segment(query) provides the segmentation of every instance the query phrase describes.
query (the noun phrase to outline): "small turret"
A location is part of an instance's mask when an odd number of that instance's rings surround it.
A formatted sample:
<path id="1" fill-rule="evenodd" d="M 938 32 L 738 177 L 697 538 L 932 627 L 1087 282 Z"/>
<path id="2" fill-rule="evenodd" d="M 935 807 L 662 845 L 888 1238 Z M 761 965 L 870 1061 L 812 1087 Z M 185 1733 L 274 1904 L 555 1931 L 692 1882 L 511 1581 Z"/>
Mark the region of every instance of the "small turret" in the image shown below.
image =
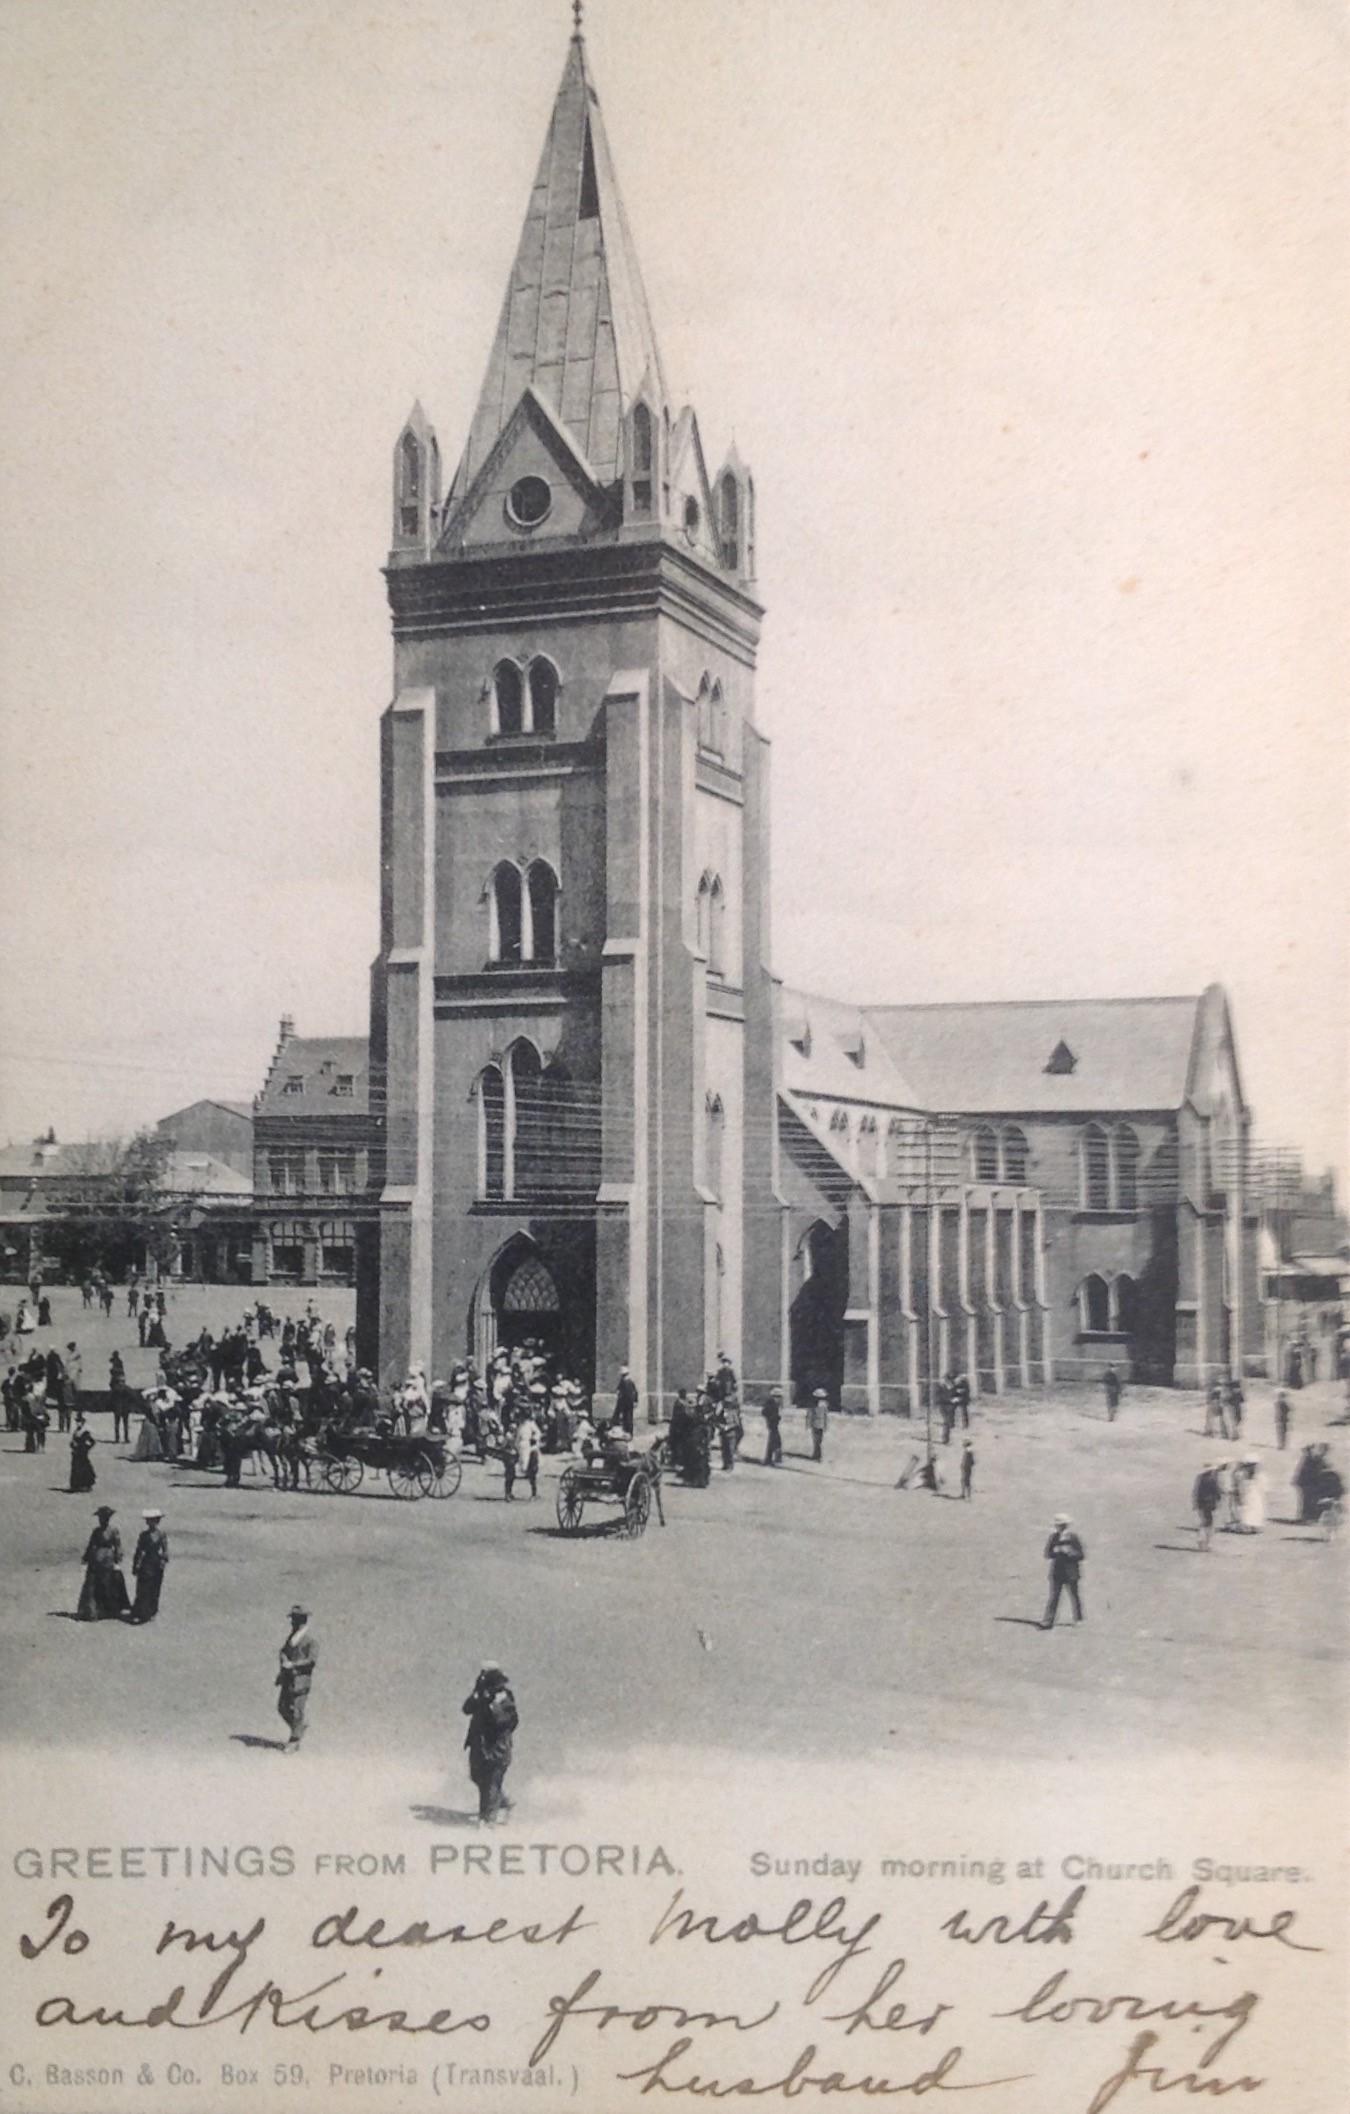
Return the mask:
<path id="1" fill-rule="evenodd" d="M 434 429 L 429 425 L 419 401 L 415 403 L 395 446 L 393 466 L 393 499 L 392 544 L 395 552 L 416 551 L 426 555 L 436 532 L 439 518 L 441 473 L 439 449 Z"/>
<path id="2" fill-rule="evenodd" d="M 719 562 L 728 570 L 747 580 L 755 579 L 754 482 L 733 444 L 718 474 L 714 484 Z"/>

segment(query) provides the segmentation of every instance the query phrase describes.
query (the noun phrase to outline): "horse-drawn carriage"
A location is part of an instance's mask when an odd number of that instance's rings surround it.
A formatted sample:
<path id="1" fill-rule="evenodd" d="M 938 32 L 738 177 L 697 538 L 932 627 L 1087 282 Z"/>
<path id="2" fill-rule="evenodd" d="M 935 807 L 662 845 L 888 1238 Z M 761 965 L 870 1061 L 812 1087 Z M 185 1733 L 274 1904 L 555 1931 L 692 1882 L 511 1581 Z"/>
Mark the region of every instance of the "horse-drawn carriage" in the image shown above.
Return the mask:
<path id="1" fill-rule="evenodd" d="M 384 1475 L 395 1495 L 408 1500 L 429 1496 L 445 1499 L 455 1495 L 462 1479 L 462 1464 L 440 1436 L 422 1431 L 410 1434 L 387 1430 L 329 1425 L 314 1442 L 313 1460 L 328 1491 L 352 1493 L 361 1485 L 367 1469 Z"/>
<path id="2" fill-rule="evenodd" d="M 607 1448 L 565 1469 L 558 1485 L 556 1504 L 558 1523 L 566 1534 L 580 1531 L 588 1505 L 614 1508 L 619 1515 L 614 1523 L 628 1538 L 638 1538 L 645 1532 L 654 1505 L 664 1526 L 660 1495 L 661 1459 L 657 1448 L 645 1453 Z"/>

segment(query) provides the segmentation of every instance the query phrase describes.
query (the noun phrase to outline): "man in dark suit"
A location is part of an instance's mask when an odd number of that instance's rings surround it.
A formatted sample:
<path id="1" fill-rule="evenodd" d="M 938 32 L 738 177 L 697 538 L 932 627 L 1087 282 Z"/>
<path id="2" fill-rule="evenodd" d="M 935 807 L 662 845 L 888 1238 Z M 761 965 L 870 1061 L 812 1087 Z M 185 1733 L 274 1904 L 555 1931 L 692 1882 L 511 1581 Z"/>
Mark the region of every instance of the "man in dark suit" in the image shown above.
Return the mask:
<path id="1" fill-rule="evenodd" d="M 620 1369 L 619 1377 L 616 1389 L 614 1415 L 612 1421 L 632 1436 L 634 1429 L 634 1422 L 639 1399 L 637 1387 L 631 1376 L 628 1366 L 624 1365 Z"/>
<path id="2" fill-rule="evenodd" d="M 1067 1589 L 1075 1623 L 1084 1620 L 1079 1585 L 1081 1565 L 1085 1560 L 1085 1548 L 1067 1516 L 1057 1515 L 1044 1552 L 1050 1567 L 1050 1592 L 1041 1628 L 1048 1630 L 1053 1628 L 1061 1594 Z"/>

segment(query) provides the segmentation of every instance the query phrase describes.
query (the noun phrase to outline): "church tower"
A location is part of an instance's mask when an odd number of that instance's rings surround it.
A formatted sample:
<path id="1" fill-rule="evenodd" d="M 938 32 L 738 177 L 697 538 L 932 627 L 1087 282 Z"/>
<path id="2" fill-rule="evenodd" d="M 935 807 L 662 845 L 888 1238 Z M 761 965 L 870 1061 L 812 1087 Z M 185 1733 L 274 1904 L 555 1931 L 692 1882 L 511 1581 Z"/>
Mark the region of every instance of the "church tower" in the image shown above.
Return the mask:
<path id="1" fill-rule="evenodd" d="M 726 1349 L 751 1381 L 783 1377 L 782 1209 L 776 1194 L 774 984 L 768 968 L 768 749 L 754 722 L 756 603 L 754 481 L 733 449 L 711 474 L 693 411 L 672 404 L 579 25 L 571 40 L 482 386 L 457 466 L 443 497 L 437 438 L 417 405 L 395 444 L 389 582 L 396 692 L 382 724 L 382 903 L 380 952 L 372 973 L 372 1086 L 384 1118 L 378 1225 L 360 1264 L 359 1332 L 387 1380 L 419 1361 L 432 1373 L 534 1337 L 604 1402 L 624 1362 L 657 1413 Z"/>

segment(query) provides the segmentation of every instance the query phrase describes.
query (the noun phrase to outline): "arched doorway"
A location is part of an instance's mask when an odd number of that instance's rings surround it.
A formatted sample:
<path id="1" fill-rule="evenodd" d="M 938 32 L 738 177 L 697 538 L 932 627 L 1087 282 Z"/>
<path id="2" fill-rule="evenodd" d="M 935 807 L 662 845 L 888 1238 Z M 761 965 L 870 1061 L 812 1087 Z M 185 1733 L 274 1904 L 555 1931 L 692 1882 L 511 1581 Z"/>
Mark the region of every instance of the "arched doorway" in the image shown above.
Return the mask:
<path id="1" fill-rule="evenodd" d="M 474 1356 L 481 1369 L 499 1347 L 514 1351 L 527 1342 L 537 1343 L 546 1356 L 557 1355 L 562 1335 L 562 1305 L 554 1275 L 533 1242 L 522 1234 L 506 1244 L 482 1278 L 474 1302 Z"/>
<path id="2" fill-rule="evenodd" d="M 848 1289 L 848 1239 L 846 1222 L 834 1228 L 819 1219 L 810 1226 L 800 1242 L 794 1261 L 795 1292 L 789 1314 L 791 1387 L 795 1403 L 807 1402 L 817 1388 L 825 1387 L 833 1407 L 839 1406 L 844 1364 L 844 1321 Z"/>

